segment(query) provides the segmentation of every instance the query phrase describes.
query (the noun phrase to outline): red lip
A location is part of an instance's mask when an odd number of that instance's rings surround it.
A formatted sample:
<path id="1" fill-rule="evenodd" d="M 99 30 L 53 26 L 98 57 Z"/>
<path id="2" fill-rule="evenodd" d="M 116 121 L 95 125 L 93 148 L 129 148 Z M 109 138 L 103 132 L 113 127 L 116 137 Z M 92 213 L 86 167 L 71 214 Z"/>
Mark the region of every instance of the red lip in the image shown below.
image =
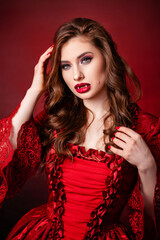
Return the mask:
<path id="1" fill-rule="evenodd" d="M 87 83 L 82 83 L 75 85 L 75 88 L 78 93 L 84 93 L 90 90 L 91 85 Z"/>

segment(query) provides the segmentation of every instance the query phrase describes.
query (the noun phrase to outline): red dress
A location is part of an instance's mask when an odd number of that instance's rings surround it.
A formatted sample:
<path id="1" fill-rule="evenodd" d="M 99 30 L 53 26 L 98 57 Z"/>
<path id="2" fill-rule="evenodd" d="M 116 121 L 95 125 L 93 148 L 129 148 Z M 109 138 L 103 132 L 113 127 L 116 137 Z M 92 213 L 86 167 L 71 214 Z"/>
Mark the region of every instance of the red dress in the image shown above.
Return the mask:
<path id="1" fill-rule="evenodd" d="M 63 158 L 58 158 L 53 147 L 47 156 L 45 169 L 47 174 L 49 195 L 48 203 L 33 209 L 19 220 L 9 235 L 7 239 L 32 240 L 39 239 L 46 240 L 50 239 L 57 240 L 62 239 L 69 240 L 92 239 L 99 240 L 134 239 L 138 240 L 143 239 L 144 233 L 144 227 L 143 200 L 139 188 L 139 179 L 137 169 L 126 161 L 121 157 L 116 155 L 109 155 L 105 152 L 92 149 L 85 151 L 85 148 L 74 144 L 68 144 L 73 155 L 73 161 L 68 157 Z M 39 134 L 41 123 L 44 119 L 43 115 L 39 115 L 36 119 L 32 119 L 24 124 L 19 132 L 17 149 L 14 152 L 8 139 L 11 127 L 11 120 L 18 108 L 17 108 L 13 114 L 0 122 L 0 141 L 1 139 L 0 153 L 1 157 L 0 162 L 0 193 L 0 202 L 12 196 L 19 191 L 27 179 L 35 173 L 41 161 L 41 144 Z M 133 129 L 142 135 L 152 152 L 157 163 L 157 184 L 155 190 L 154 204 L 155 214 L 155 228 L 156 236 L 152 239 L 160 239 L 160 174 L 160 121 L 155 117 L 149 114 L 145 113 L 136 106 L 132 109 L 134 117 Z M 126 205 L 128 209 L 128 226 L 121 222 L 121 215 Z"/>

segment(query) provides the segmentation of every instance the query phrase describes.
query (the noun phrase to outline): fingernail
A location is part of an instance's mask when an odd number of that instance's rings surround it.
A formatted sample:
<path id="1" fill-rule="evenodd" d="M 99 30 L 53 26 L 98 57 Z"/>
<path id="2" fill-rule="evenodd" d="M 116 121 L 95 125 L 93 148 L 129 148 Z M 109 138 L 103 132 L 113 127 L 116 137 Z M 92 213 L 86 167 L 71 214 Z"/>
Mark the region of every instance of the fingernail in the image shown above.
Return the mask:
<path id="1" fill-rule="evenodd" d="M 111 149 L 111 146 L 108 146 L 109 149 Z"/>
<path id="2" fill-rule="evenodd" d="M 116 129 L 118 130 L 120 127 L 117 126 Z"/>
<path id="3" fill-rule="evenodd" d="M 49 52 L 49 53 L 46 54 L 48 55 L 52 53 L 53 52 Z"/>
<path id="4" fill-rule="evenodd" d="M 115 137 L 112 137 L 112 141 L 113 141 Z"/>

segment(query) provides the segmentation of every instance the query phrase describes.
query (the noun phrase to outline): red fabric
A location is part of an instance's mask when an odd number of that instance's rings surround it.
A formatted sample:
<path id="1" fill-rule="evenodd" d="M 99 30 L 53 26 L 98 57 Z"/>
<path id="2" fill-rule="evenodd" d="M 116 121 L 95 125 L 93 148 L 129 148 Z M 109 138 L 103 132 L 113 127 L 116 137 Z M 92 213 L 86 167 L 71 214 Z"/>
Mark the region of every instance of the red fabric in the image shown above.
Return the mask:
<path id="1" fill-rule="evenodd" d="M 1 190 L 0 199 L 0 205 L 3 200 L 9 198 L 19 191 L 24 184 L 27 179 L 35 173 L 38 166 L 41 160 L 41 145 L 40 140 L 38 135 L 38 131 L 35 127 L 34 119 L 32 119 L 24 124 L 21 128 L 18 134 L 17 144 L 17 148 L 14 152 L 9 139 L 11 128 L 12 126 L 11 121 L 13 117 L 17 112 L 20 104 L 13 113 L 7 118 L 1 120 L 0 123 L 1 130 L 0 133 L 0 173 L 0 192 Z"/>
<path id="2" fill-rule="evenodd" d="M 53 147 L 47 157 L 46 172 L 48 179 L 49 198 L 47 204 L 34 209 L 25 215 L 16 225 L 8 237 L 8 239 L 70 239 L 104 239 L 135 239 L 139 240 L 143 238 L 144 232 L 143 200 L 139 188 L 139 182 L 136 168 L 132 166 L 119 156 L 111 156 L 104 152 L 91 149 L 86 152 L 84 148 L 77 145 L 69 144 L 73 157 L 73 164 L 68 157 L 64 159 L 57 157 Z M 5 199 L 11 196 L 20 189 L 26 179 L 35 172 L 40 162 L 41 156 L 41 147 L 39 135 L 40 129 L 43 124 L 41 124 L 44 118 L 42 113 L 39 118 L 30 121 L 24 124 L 21 129 L 19 134 L 17 151 L 15 151 L 12 159 L 1 162 L 1 170 L 3 179 L 1 182 L 2 197 Z M 155 208 L 155 221 L 157 232 L 157 240 L 160 229 L 160 182 L 159 178 L 160 162 L 160 134 L 159 136 L 160 124 L 157 118 L 145 113 L 136 106 L 132 109 L 134 117 L 133 129 L 140 133 L 149 146 L 154 156 L 158 166 L 157 177 L 157 184 L 155 190 L 154 206 Z M 128 202 L 129 220 L 133 231 L 128 230 L 123 224 L 118 221 L 126 203 Z M 9 121 L 11 124 L 11 117 L 6 121 L 2 121 L 2 132 L 9 136 L 9 130 L 5 131 L 3 129 L 11 129 L 11 126 L 7 128 Z M 1 146 L 6 146 L 8 139 L 4 145 L 4 139 Z M 7 139 L 6 137 L 0 138 Z"/>
<path id="3" fill-rule="evenodd" d="M 11 144 L 10 143 L 9 139 L 11 128 L 12 126 L 11 121 L 13 117 L 16 113 L 17 112 L 20 105 L 15 109 L 15 110 L 10 116 L 10 117 L 2 119 L 0 122 L 0 184 L 0 206 L 4 199 L 8 190 L 7 179 L 6 181 L 5 175 L 3 171 L 4 168 L 11 162 L 13 155 L 14 152 Z"/>
<path id="4" fill-rule="evenodd" d="M 156 239 L 160 239 L 160 118 L 158 118 L 150 114 L 146 113 L 145 113 L 140 109 L 138 109 L 137 115 L 134 128 L 138 132 L 139 132 L 146 142 L 150 149 L 154 157 L 157 164 L 157 181 L 155 189 L 154 202 L 155 221 L 156 235 L 157 235 Z M 135 234 L 137 240 L 142 239 L 143 237 L 144 225 L 143 227 L 144 222 L 143 209 L 144 211 L 143 201 L 142 197 L 140 193 L 139 186 L 140 184 L 138 179 L 134 189 L 132 193 L 129 197 L 128 199 L 129 219 L 130 223 Z"/>
<path id="5" fill-rule="evenodd" d="M 88 222 L 90 218 L 90 213 L 100 204 L 103 199 L 102 192 L 106 189 L 105 182 L 107 177 L 111 171 L 106 167 L 106 163 L 101 163 L 97 164 L 97 162 L 93 161 L 87 161 L 80 158 L 75 157 L 73 163 L 68 159 L 65 160 L 62 166 L 63 175 L 62 180 L 65 187 L 64 188 L 66 195 L 67 200 L 64 205 L 65 210 L 63 215 L 64 229 L 64 233 L 65 239 L 72 239 L 74 235 L 72 234 L 76 234 L 76 239 L 82 240 L 84 235 L 87 230 L 86 226 L 86 222 Z"/>

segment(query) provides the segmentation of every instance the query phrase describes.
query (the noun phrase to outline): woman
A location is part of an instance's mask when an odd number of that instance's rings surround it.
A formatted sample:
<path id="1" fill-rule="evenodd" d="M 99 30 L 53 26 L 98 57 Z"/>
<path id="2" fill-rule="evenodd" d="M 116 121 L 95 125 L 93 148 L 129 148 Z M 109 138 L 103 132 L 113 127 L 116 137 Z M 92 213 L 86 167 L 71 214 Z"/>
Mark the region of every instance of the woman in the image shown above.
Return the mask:
<path id="1" fill-rule="evenodd" d="M 160 152 L 159 131 L 160 125 L 157 118 L 142 111 L 135 103 L 134 95 L 129 92 L 127 85 L 129 80 L 133 83 L 137 92 L 137 100 L 140 96 L 140 83 L 126 62 L 118 55 L 115 45 L 110 36 L 103 27 L 93 20 L 78 18 L 61 26 L 56 33 L 54 39 L 54 46 L 50 47 L 40 58 L 35 68 L 35 72 L 32 84 L 21 103 L 11 116 L 1 121 L 2 156 L 1 165 L 1 174 L 3 178 L 1 189 L 1 201 L 10 197 L 21 188 L 27 178 L 33 174 L 42 163 L 45 168 L 48 180 L 49 197 L 48 203 L 32 210 L 23 217 L 12 230 L 7 239 L 142 239 L 144 235 L 144 229 L 148 220 L 154 223 L 153 229 L 149 225 L 152 239 L 158 239 L 160 229 L 159 172 L 159 158 Z M 45 110 L 33 120 L 32 114 L 37 101 L 44 91 L 46 92 Z M 51 66 L 48 73 L 47 69 L 47 63 L 51 57 Z M 126 205 L 128 212 L 127 220 L 124 215 Z"/>

